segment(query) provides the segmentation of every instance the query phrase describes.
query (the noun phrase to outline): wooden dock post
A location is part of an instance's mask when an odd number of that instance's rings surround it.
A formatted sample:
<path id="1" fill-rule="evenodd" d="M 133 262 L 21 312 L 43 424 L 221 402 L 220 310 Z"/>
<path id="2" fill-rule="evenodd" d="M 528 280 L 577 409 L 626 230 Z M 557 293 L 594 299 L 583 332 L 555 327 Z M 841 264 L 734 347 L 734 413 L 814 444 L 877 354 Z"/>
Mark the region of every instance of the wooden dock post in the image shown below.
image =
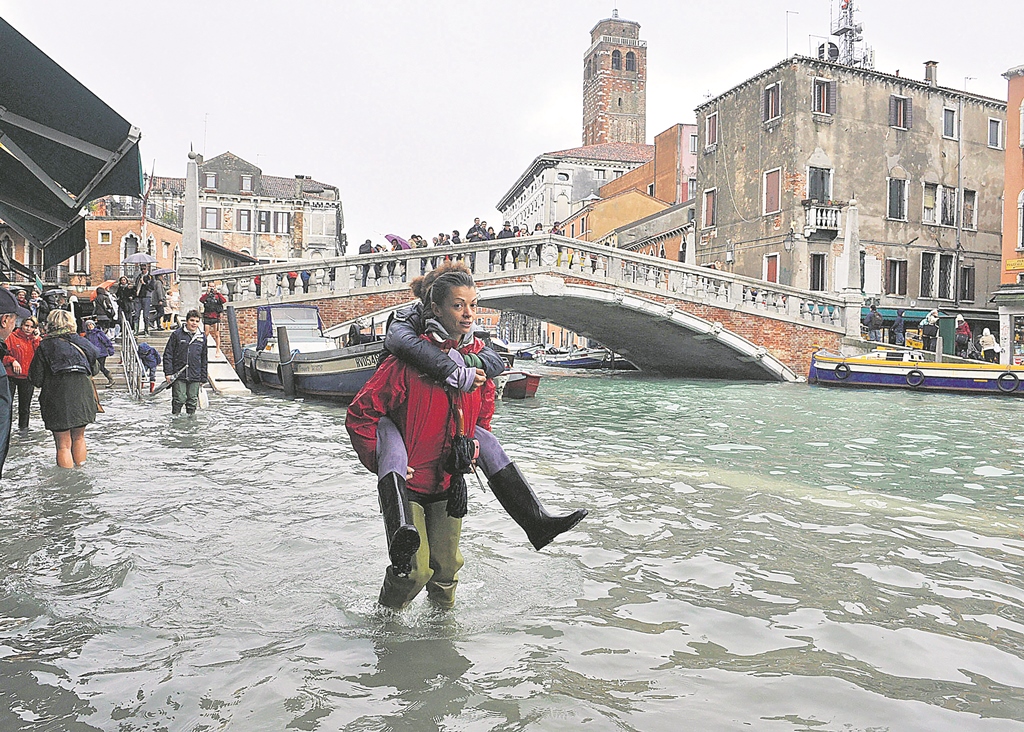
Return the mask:
<path id="1" fill-rule="evenodd" d="M 237 315 L 234 306 L 229 304 L 226 308 L 228 326 L 230 343 L 232 352 L 233 368 L 242 383 L 248 386 L 244 363 L 242 357 L 242 350 L 238 328 Z"/>
<path id="2" fill-rule="evenodd" d="M 293 357 L 291 352 L 287 329 L 284 325 L 277 328 L 277 343 L 282 385 L 285 396 L 293 399 L 295 395 L 294 372 Z"/>

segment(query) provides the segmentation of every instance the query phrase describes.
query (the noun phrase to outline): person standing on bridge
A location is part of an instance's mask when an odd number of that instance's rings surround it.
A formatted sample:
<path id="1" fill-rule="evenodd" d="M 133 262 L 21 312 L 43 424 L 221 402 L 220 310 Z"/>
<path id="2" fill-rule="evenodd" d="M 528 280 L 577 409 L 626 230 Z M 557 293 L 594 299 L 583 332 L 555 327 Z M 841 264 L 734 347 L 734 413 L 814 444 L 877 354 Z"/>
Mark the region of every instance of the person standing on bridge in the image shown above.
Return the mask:
<path id="1" fill-rule="evenodd" d="M 203 307 L 203 321 L 206 335 L 210 336 L 215 346 L 215 353 L 220 356 L 219 341 L 219 329 L 220 317 L 224 310 L 226 299 L 217 289 L 215 283 L 210 283 L 207 291 L 199 300 Z"/>

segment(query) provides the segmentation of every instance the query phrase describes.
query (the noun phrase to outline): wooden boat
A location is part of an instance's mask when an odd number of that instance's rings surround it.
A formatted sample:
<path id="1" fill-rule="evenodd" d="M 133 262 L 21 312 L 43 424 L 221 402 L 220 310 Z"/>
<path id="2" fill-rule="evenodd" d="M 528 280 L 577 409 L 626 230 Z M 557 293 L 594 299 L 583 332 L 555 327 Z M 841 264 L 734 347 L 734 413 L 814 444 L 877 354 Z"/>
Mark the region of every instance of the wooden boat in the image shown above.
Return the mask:
<path id="1" fill-rule="evenodd" d="M 566 368 L 591 369 L 602 369 L 600 368 L 635 370 L 636 366 L 620 356 L 602 348 L 587 348 L 583 349 L 574 349 L 567 353 L 552 353 L 538 352 L 535 357 L 536 361 L 545 365 Z"/>
<path id="2" fill-rule="evenodd" d="M 344 347 L 336 338 L 324 337 L 317 306 L 276 304 L 259 306 L 257 317 L 257 343 L 243 347 L 243 363 L 250 382 L 274 389 L 283 389 L 280 367 L 282 360 L 276 337 L 277 327 L 284 325 L 288 330 L 296 394 L 351 400 L 376 369 L 383 346 L 383 339 Z"/>
<path id="3" fill-rule="evenodd" d="M 527 373 L 522 371 L 507 371 L 502 375 L 506 377 L 501 393 L 503 399 L 524 399 L 534 397 L 537 391 L 541 377 L 540 375 Z"/>
<path id="4" fill-rule="evenodd" d="M 934 391 L 1024 396 L 1024 366 L 1010 366 L 979 362 L 939 362 L 928 360 L 919 352 L 881 349 L 862 356 L 848 357 L 824 351 L 813 353 L 807 382 L 830 386 L 898 388 L 922 391 Z"/>

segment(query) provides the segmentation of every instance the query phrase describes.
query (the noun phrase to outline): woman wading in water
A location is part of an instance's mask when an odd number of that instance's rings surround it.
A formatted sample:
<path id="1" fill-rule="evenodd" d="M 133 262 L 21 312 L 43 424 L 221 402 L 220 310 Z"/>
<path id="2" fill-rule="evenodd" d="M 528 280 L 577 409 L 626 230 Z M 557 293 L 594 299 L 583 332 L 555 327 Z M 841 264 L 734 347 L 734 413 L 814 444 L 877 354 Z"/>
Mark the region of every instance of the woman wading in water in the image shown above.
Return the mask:
<path id="1" fill-rule="evenodd" d="M 494 407 L 494 387 L 479 367 L 483 342 L 473 337 L 478 294 L 470 272 L 460 263 L 449 263 L 412 282 L 412 290 L 423 302 L 425 332 L 417 338 L 456 363 L 465 377 L 436 382 L 422 370 L 389 355 L 349 406 L 346 424 L 355 449 L 365 467 L 378 474 L 378 490 L 391 559 L 380 595 L 380 604 L 397 609 L 406 606 L 426 586 L 429 597 L 441 607 L 451 608 L 463 559 L 459 547 L 462 519 L 466 512 L 466 488 L 464 474 L 469 472 L 475 451 L 479 449 L 479 463 L 501 504 L 525 531 L 538 550 L 560 533 L 575 526 L 587 513 L 582 508 L 565 516 L 553 516 L 543 509 L 522 475 L 487 429 Z"/>

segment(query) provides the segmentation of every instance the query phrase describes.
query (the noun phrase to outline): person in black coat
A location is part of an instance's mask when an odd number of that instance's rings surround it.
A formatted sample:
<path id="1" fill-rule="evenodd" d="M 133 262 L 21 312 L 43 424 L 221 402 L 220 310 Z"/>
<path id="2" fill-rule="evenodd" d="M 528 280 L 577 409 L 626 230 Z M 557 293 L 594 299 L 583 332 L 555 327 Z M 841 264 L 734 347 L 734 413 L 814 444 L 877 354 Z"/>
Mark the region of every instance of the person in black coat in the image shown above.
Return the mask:
<path id="1" fill-rule="evenodd" d="M 172 415 L 178 415 L 184 405 L 188 415 L 194 415 L 197 409 L 201 385 L 208 380 L 208 360 L 206 337 L 200 326 L 201 317 L 197 310 L 190 310 L 186 316 L 185 323 L 171 334 L 164 351 L 163 358 L 164 373 L 167 381 L 172 382 Z"/>
<path id="2" fill-rule="evenodd" d="M 66 310 L 52 310 L 48 316 L 47 331 L 38 348 L 29 369 L 29 380 L 40 389 L 39 398 L 40 412 L 46 428 L 54 434 L 57 465 L 62 468 L 82 467 L 88 457 L 85 436 L 86 426 L 94 421 L 98 410 L 97 398 L 92 378 L 98 371 L 98 353 L 90 342 L 75 333 L 76 323 L 74 316 Z"/>
<path id="3" fill-rule="evenodd" d="M 125 327 L 131 327 L 131 323 L 134 311 L 135 292 L 135 288 L 126 276 L 120 276 L 118 284 L 114 293 L 121 319 Z"/>

